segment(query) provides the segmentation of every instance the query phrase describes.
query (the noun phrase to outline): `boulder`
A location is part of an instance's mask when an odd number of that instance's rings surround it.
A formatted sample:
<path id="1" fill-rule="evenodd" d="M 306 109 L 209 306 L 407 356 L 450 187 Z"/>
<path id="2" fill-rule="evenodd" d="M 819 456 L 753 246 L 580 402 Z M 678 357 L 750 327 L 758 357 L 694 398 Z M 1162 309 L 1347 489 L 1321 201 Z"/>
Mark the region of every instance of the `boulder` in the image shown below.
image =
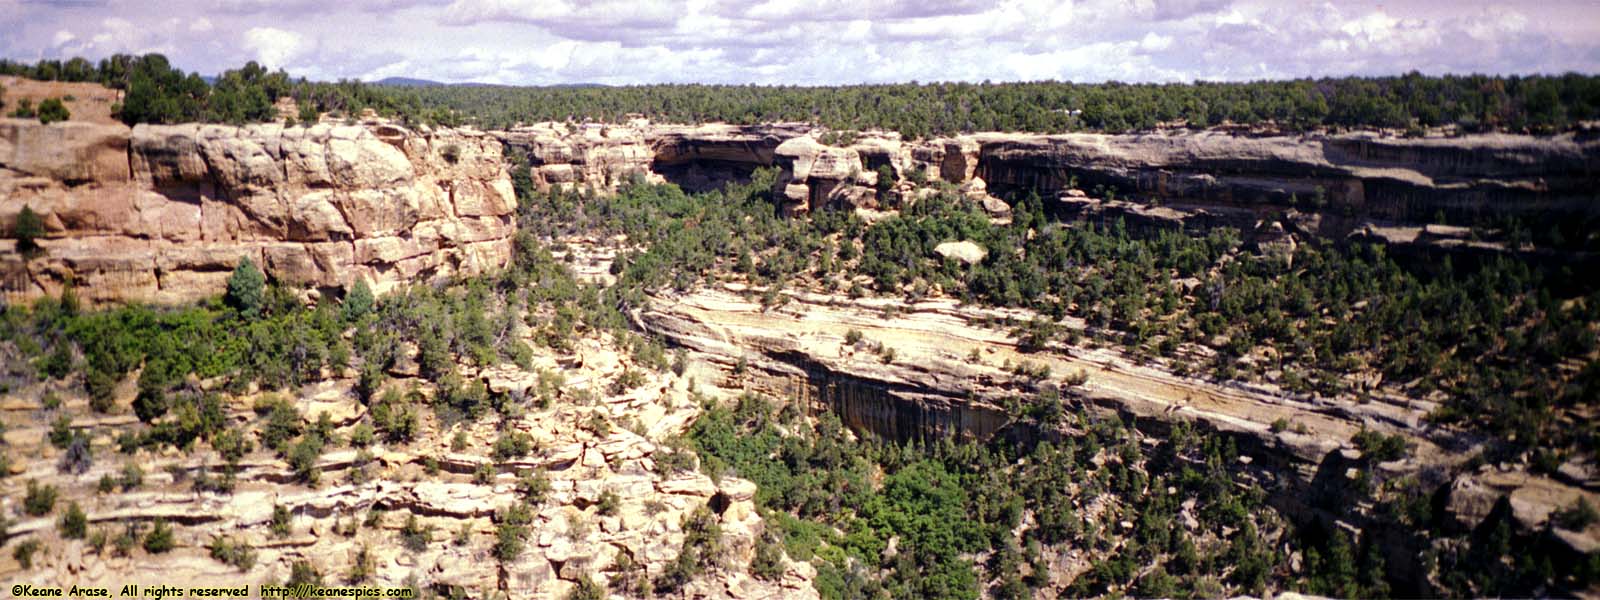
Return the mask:
<path id="1" fill-rule="evenodd" d="M 934 247 L 934 252 L 946 258 L 954 259 L 969 265 L 981 263 L 987 257 L 987 250 L 978 244 L 968 240 L 941 243 Z"/>

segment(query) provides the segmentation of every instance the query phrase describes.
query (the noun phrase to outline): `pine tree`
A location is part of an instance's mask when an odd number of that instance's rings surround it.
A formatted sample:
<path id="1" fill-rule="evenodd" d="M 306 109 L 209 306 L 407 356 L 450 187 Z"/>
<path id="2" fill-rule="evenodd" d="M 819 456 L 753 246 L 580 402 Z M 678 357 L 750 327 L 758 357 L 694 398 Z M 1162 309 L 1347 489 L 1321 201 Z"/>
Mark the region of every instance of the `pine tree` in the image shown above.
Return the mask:
<path id="1" fill-rule="evenodd" d="M 25 205 L 17 216 L 13 228 L 13 236 L 16 240 L 16 249 L 27 257 L 36 254 L 41 250 L 35 239 L 45 236 L 43 222 L 40 216 L 32 210 L 31 206 Z"/>
<path id="2" fill-rule="evenodd" d="M 254 317 L 259 315 L 262 307 L 265 282 L 265 277 L 249 258 L 244 257 L 228 279 L 226 300 L 232 306 L 248 317 Z"/>
<path id="3" fill-rule="evenodd" d="M 364 280 L 358 279 L 344 298 L 342 306 L 344 318 L 348 321 L 356 321 L 370 312 L 374 303 L 374 297 L 369 287 Z"/>

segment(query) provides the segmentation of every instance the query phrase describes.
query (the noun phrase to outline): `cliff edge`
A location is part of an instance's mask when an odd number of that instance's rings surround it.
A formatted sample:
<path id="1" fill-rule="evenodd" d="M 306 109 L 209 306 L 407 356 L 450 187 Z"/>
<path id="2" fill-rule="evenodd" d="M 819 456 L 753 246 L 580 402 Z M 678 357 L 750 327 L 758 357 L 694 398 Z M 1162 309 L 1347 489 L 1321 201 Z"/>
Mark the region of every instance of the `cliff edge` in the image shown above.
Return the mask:
<path id="1" fill-rule="evenodd" d="M 188 124 L 123 126 L 68 122 L 48 125 L 8 118 L 0 123 L 0 221 L 9 224 L 25 205 L 43 217 L 47 234 L 37 256 L 20 256 L 13 240 L 0 240 L 0 289 L 9 302 L 58 293 L 70 280 L 86 301 L 186 302 L 218 293 L 234 265 L 247 256 L 276 279 L 319 288 L 343 287 L 363 278 L 379 293 L 402 283 L 494 269 L 509 260 L 516 202 L 498 139 L 463 129 L 415 130 L 384 124 L 285 127 L 275 124 L 236 126 Z"/>

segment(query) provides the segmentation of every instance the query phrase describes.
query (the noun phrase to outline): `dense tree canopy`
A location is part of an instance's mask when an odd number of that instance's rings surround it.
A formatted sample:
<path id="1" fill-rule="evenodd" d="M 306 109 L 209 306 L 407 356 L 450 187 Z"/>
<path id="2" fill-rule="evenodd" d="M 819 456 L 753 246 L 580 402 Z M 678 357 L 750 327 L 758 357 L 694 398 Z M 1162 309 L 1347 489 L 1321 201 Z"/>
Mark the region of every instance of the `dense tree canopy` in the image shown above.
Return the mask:
<path id="1" fill-rule="evenodd" d="M 1398 77 L 1188 84 L 1080 84 L 1059 82 L 898 84 L 818 87 L 694 85 L 660 85 L 617 87 L 553 87 L 445 86 L 414 89 L 425 105 L 444 105 L 487 127 L 506 127 L 514 123 L 585 118 L 617 122 L 628 113 L 642 113 L 661 121 L 694 123 L 712 121 L 751 123 L 778 121 L 813 121 L 837 129 L 890 128 L 912 137 L 992 130 L 1046 132 L 1085 130 L 1117 132 L 1153 128 L 1159 123 L 1179 123 L 1194 127 L 1272 122 L 1289 131 L 1323 127 L 1400 127 L 1457 125 L 1466 130 L 1554 131 L 1594 117 L 1600 109 L 1600 78 L 1571 74 L 1557 77 L 1425 76 L 1414 73 Z"/>
<path id="2" fill-rule="evenodd" d="M 1225 124 L 1273 124 L 1284 130 L 1363 127 L 1408 128 L 1454 125 L 1466 131 L 1496 130 L 1550 132 L 1571 128 L 1581 121 L 1600 118 L 1600 78 L 1576 74 L 1553 76 L 1424 76 L 1414 72 L 1400 76 L 1369 78 L 1354 77 L 1227 83 L 1148 84 L 1055 82 L 882 84 L 842 86 L 669 85 L 516 87 L 512 86 L 379 87 L 354 81 L 321 83 L 293 80 L 283 71 L 270 72 L 254 62 L 220 75 L 213 84 L 173 67 L 163 55 L 116 55 L 93 65 L 82 59 L 41 61 L 32 65 L 0 60 L 0 73 L 50 80 L 97 82 L 129 92 L 120 114 L 124 122 L 255 122 L 277 118 L 271 104 L 279 97 L 292 96 L 302 104 L 300 121 L 310 120 L 312 110 L 354 116 L 365 108 L 410 121 L 502 128 L 536 121 L 586 119 L 617 122 L 634 112 L 662 121 L 679 123 L 805 121 L 843 130 L 875 128 L 896 130 L 911 138 L 986 130 L 1046 132 L 1143 130 L 1162 124 L 1201 127 Z"/>

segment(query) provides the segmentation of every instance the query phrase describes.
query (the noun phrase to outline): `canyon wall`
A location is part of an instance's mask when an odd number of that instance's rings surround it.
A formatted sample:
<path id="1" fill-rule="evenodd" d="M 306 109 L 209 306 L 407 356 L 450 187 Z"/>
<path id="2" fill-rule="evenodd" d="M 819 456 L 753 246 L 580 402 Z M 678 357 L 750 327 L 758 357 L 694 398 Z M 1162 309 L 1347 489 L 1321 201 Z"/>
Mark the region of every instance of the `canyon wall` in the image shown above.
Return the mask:
<path id="1" fill-rule="evenodd" d="M 35 256 L 22 256 L 11 239 L 0 241 L 0 288 L 9 302 L 58 293 L 69 280 L 85 301 L 186 302 L 220 293 L 232 269 L 247 256 L 275 279 L 316 288 L 340 288 L 363 278 L 379 293 L 400 284 L 498 268 L 510 258 L 515 201 L 500 142 L 487 134 L 462 130 L 416 131 L 385 124 L 284 127 L 280 125 L 107 125 L 69 122 L 45 126 L 31 120 L 0 120 L 0 219 L 8 228 L 25 205 L 43 217 L 46 233 Z"/>
<path id="2" fill-rule="evenodd" d="M 1397 594 L 1430 594 L 1420 537 L 1389 524 L 1369 487 L 1384 481 L 1410 481 L 1428 497 L 1439 525 L 1449 531 L 1489 531 L 1504 523 L 1516 534 L 1549 546 L 1553 555 L 1580 559 L 1600 546 L 1595 528 L 1573 532 L 1552 526 L 1552 514 L 1582 499 L 1600 502 L 1600 489 L 1582 458 L 1573 457 L 1552 474 L 1531 473 L 1513 463 L 1473 466 L 1484 448 L 1478 436 L 1437 427 L 1427 420 L 1433 401 L 1380 393 L 1363 402 L 1295 395 L 1269 384 L 1212 381 L 1173 374 L 1168 367 L 1126 355 L 1117 347 L 1062 346 L 1045 353 L 1025 350 L 1006 328 L 993 325 L 1008 318 L 1024 323 L 1030 312 L 966 305 L 950 298 L 917 302 L 788 291 L 776 307 L 762 303 L 742 284 L 660 295 L 630 314 L 635 326 L 689 350 L 699 362 L 732 371 L 735 386 L 769 393 L 816 414 L 831 413 L 852 430 L 898 441 L 952 438 L 984 442 L 999 439 L 1019 447 L 1075 435 L 1082 427 L 1072 415 L 1054 425 L 1040 426 L 1009 400 L 1057 390 L 1068 412 L 1081 405 L 1100 418 L 1115 416 L 1151 440 L 1166 439 L 1174 423 L 1185 422 L 1207 437 L 1223 438 L 1239 455 L 1229 466 L 1236 476 L 1267 491 L 1266 502 L 1295 522 L 1354 528 L 1385 537 L 1385 560 L 1391 580 L 1405 584 Z M 1399 435 L 1406 441 L 1406 457 L 1388 461 L 1366 460 L 1352 438 L 1364 430 Z M 1017 373 L 1021 363 L 1048 369 L 1043 378 Z M 1062 324 L 1077 330 L 1088 324 L 1070 316 Z M 1081 384 L 1065 381 L 1072 373 L 1081 375 Z"/>
<path id="3" fill-rule="evenodd" d="M 612 190 L 630 174 L 678 183 L 689 191 L 713 189 L 768 165 L 781 170 L 773 195 L 785 214 L 797 215 L 822 208 L 894 208 L 919 197 L 911 179 L 949 182 L 1001 217 L 1009 208 L 994 198 L 1038 191 L 1050 209 L 1066 216 L 1120 215 L 1135 225 L 1195 229 L 1223 226 L 1237 227 L 1248 236 L 1294 234 L 1340 239 L 1353 236 L 1391 243 L 1498 251 L 1499 247 L 1471 239 L 1466 226 L 1514 218 L 1539 232 L 1560 221 L 1600 219 L 1600 136 L 1583 131 L 1548 137 L 1501 134 L 1409 139 L 1367 133 L 1255 136 L 1219 131 L 1171 131 L 1125 135 L 984 133 L 909 142 L 892 132 L 861 132 L 829 145 L 805 125 L 701 126 L 652 125 L 640 120 L 627 125 L 536 126 L 498 135 L 532 164 L 535 183 Z M 1084 190 L 1111 189 L 1118 199 L 1092 198 Z M 896 179 L 879 183 L 882 166 Z"/>
<path id="4" fill-rule="evenodd" d="M 509 259 L 514 223 L 510 170 L 526 165 L 535 188 L 561 186 L 610 193 L 629 180 L 676 183 L 690 191 L 712 190 L 768 166 L 780 170 L 772 193 L 782 213 L 798 216 L 818 209 L 897 209 L 931 192 L 912 181 L 947 181 L 1000 218 L 1011 208 L 997 197 L 1038 191 L 1051 211 L 1069 218 L 1125 218 L 1130 226 L 1203 230 L 1218 226 L 1236 227 L 1257 244 L 1293 244 L 1293 237 L 1362 238 L 1430 252 L 1439 249 L 1504 252 L 1505 243 L 1476 239 L 1464 225 L 1515 217 L 1533 231 L 1600 218 L 1600 136 L 1585 132 L 1539 137 L 1498 134 L 1449 138 L 1399 139 L 1370 133 L 1260 137 L 1218 131 L 1048 135 L 987 133 L 912 142 L 888 131 L 851 134 L 829 144 L 808 124 L 660 126 L 641 119 L 624 124 L 543 124 L 490 133 L 454 129 L 412 130 L 388 124 L 307 127 L 190 125 L 134 127 L 67 122 L 46 126 L 23 120 L 0 120 L 0 224 L 8 224 L 25 204 L 44 216 L 48 232 L 42 255 L 23 258 L 9 240 L 0 241 L 0 290 L 12 302 L 56 292 L 70 279 L 88 300 L 186 301 L 215 294 L 239 258 L 249 256 L 276 278 L 320 288 L 340 287 L 362 277 L 380 291 L 403 283 L 492 269 Z M 1116 199 L 1089 197 L 1095 189 L 1115 190 Z M 1536 248 L 1561 260 L 1571 260 L 1561 249 Z"/>

